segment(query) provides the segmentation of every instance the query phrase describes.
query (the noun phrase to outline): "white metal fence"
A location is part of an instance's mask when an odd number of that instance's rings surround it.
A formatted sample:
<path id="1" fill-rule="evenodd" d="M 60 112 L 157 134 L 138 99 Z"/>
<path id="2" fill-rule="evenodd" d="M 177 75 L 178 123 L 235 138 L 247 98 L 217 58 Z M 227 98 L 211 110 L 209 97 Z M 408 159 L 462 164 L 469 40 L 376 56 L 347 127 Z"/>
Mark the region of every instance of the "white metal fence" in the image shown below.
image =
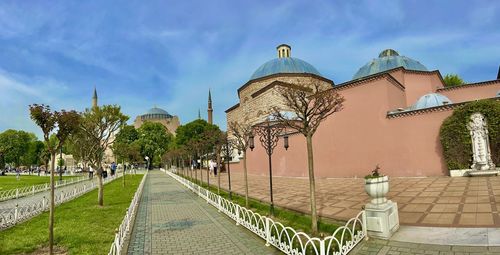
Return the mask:
<path id="1" fill-rule="evenodd" d="M 13 226 L 21 222 L 29 219 L 49 209 L 50 205 L 50 199 L 49 195 L 47 195 L 35 201 L 31 201 L 27 204 L 23 205 L 18 205 L 14 208 L 9 209 L 0 211 L 0 230 L 2 230 Z M 95 181 L 89 182 L 91 183 L 80 185 L 76 185 L 68 191 L 59 191 L 55 190 L 54 198 L 55 200 L 55 204 L 58 205 L 73 199 L 82 195 L 98 187 Z M 119 177 L 117 173 L 116 175 L 105 178 L 103 184 L 109 183 Z"/>
<path id="2" fill-rule="evenodd" d="M 29 195 L 33 195 L 36 193 L 48 190 L 50 190 L 50 186 L 48 182 L 43 184 L 34 185 L 30 186 L 27 186 L 19 188 L 0 191 L 0 202 L 12 199 L 17 199 L 17 198 Z M 57 188 L 87 180 L 89 177 L 83 176 L 81 177 L 73 178 L 69 179 L 65 179 L 61 181 L 56 181 L 55 188 Z M 57 178 L 59 177 L 54 177 Z"/>
<path id="3" fill-rule="evenodd" d="M 132 200 L 129 207 L 126 212 L 125 216 L 116 234 L 115 233 L 115 238 L 111 246 L 110 250 L 108 254 L 111 255 L 117 255 L 121 254 L 126 238 L 130 235 L 131 225 L 135 218 L 136 213 L 141 196 L 146 178 L 147 172 L 142 179 L 140 184 Z"/>
<path id="4" fill-rule="evenodd" d="M 348 254 L 357 244 L 367 237 L 366 220 L 366 215 L 364 210 L 359 213 L 356 217 L 351 219 L 343 226 L 337 228 L 333 234 L 322 239 L 310 236 L 303 232 L 299 232 L 272 219 L 254 212 L 244 207 L 234 203 L 176 174 L 175 170 L 169 171 L 162 169 L 161 170 L 175 179 L 192 191 L 197 194 L 219 210 L 235 221 L 237 225 L 241 225 L 248 229 L 266 241 L 266 245 L 272 245 L 286 254 L 303 255 L 307 254 L 328 255 L 326 254 L 341 255 Z"/>

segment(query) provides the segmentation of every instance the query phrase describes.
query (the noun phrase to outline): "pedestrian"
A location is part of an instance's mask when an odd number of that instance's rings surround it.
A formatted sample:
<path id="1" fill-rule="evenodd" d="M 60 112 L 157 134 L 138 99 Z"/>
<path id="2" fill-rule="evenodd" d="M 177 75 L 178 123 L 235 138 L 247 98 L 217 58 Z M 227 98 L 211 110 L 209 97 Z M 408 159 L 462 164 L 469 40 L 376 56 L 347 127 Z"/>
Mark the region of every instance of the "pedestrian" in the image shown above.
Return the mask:
<path id="1" fill-rule="evenodd" d="M 89 165 L 89 179 L 92 179 L 93 178 L 94 170 L 91 165 L 90 167 Z"/>
<path id="2" fill-rule="evenodd" d="M 213 173 L 214 168 L 213 167 L 213 162 L 211 158 L 208 163 L 208 166 L 209 170 L 211 176 Z"/>
<path id="3" fill-rule="evenodd" d="M 115 162 L 112 162 L 111 167 L 111 176 L 114 176 L 117 168 L 117 166 Z"/>
<path id="4" fill-rule="evenodd" d="M 101 167 L 102 176 L 105 180 L 106 179 L 108 174 L 106 169 L 105 169 Z"/>
<path id="5" fill-rule="evenodd" d="M 217 176 L 218 165 L 216 161 L 213 161 L 213 166 L 214 164 L 213 168 L 214 172 L 214 176 Z"/>
<path id="6" fill-rule="evenodd" d="M 19 180 L 20 180 L 20 169 L 16 168 L 15 169 L 16 175 L 16 179 Z"/>

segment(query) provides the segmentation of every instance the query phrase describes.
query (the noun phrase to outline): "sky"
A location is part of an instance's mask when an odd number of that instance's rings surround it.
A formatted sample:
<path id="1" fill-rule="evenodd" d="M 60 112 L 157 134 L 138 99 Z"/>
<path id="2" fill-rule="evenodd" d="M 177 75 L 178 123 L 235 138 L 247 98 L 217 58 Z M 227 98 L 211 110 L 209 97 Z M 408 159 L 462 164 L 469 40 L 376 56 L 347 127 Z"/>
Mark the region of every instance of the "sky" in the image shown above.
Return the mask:
<path id="1" fill-rule="evenodd" d="M 3 0 L 0 4 L 0 132 L 9 129 L 20 129 L 32 132 L 40 136 L 41 132 L 29 118 L 28 105 L 35 103 L 49 104 L 54 110 L 69 109 L 81 111 L 90 106 L 93 89 L 97 88 L 100 104 L 118 104 L 130 118 L 129 123 L 155 105 L 180 118 L 182 125 L 197 118 L 199 108 L 206 119 L 207 95 L 210 87 L 214 106 L 214 122 L 224 130 L 226 126 L 224 111 L 238 102 L 237 89 L 248 81 L 254 71 L 262 64 L 276 57 L 276 46 L 283 43 L 292 45 L 292 56 L 308 61 L 325 77 L 339 84 L 350 80 L 356 71 L 386 48 L 395 49 L 402 55 L 418 60 L 430 70 L 439 70 L 442 74 L 457 73 L 468 83 L 495 79 L 500 65 L 500 1 L 342 1 L 257 1 L 214 0 L 208 1 L 116 1 L 94 0 L 79 1 Z"/>

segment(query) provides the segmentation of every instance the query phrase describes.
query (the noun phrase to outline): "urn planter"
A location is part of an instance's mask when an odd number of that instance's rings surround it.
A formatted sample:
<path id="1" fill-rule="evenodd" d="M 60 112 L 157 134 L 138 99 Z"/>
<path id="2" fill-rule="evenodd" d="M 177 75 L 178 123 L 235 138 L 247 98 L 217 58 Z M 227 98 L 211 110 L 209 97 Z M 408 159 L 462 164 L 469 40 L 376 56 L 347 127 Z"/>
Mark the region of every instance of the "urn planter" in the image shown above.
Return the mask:
<path id="1" fill-rule="evenodd" d="M 379 205 L 383 204 L 387 202 L 387 200 L 386 196 L 389 191 L 389 180 L 388 176 L 381 176 L 383 177 L 367 178 L 365 180 L 365 190 L 367 193 L 372 199 L 371 198 L 371 203 L 375 205 Z"/>

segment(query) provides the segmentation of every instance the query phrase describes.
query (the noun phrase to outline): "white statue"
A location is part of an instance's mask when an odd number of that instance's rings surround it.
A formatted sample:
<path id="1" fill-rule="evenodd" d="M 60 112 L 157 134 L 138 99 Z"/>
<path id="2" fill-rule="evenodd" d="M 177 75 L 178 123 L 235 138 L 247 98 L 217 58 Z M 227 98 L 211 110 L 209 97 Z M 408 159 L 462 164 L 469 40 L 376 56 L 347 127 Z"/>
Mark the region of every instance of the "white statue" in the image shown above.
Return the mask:
<path id="1" fill-rule="evenodd" d="M 495 170 L 495 166 L 492 161 L 491 157 L 491 153 L 489 143 L 487 124 L 484 116 L 480 113 L 475 113 L 470 117 L 471 121 L 468 125 L 472 141 L 473 157 L 473 163 L 470 167 L 474 170 Z"/>

